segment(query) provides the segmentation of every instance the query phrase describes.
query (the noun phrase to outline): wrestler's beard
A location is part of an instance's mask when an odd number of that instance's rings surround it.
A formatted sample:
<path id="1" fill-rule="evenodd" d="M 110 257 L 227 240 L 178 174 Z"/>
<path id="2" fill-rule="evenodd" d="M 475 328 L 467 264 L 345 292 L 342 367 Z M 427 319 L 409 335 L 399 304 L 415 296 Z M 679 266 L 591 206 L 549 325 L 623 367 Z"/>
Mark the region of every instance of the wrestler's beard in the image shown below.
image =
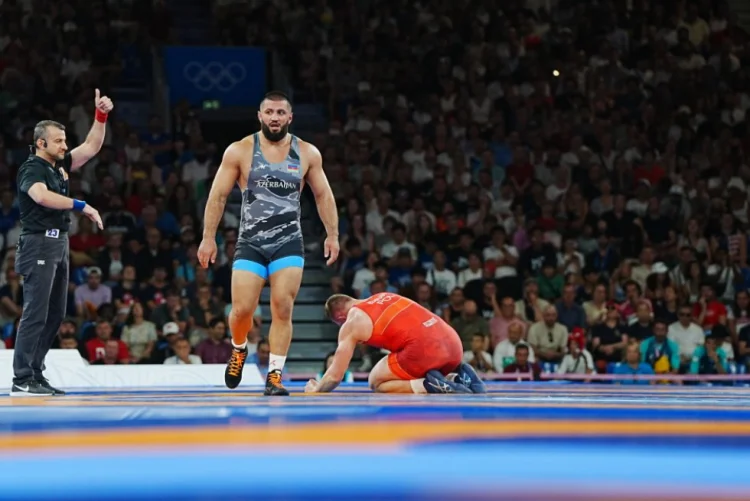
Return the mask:
<path id="1" fill-rule="evenodd" d="M 265 123 L 261 122 L 261 130 L 263 134 L 266 139 L 272 142 L 277 142 L 282 140 L 287 135 L 289 126 L 288 124 L 281 127 L 279 131 L 275 132 L 271 131 L 269 127 Z"/>

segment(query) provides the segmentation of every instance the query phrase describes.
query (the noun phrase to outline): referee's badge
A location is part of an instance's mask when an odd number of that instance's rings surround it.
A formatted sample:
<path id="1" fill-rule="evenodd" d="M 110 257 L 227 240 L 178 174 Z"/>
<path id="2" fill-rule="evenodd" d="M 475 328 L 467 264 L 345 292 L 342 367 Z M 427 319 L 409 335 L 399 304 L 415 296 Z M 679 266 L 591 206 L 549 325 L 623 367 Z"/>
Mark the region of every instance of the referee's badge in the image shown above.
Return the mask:
<path id="1" fill-rule="evenodd" d="M 63 167 L 59 167 L 59 170 L 62 177 L 64 181 L 67 181 L 69 178 L 68 174 Z"/>

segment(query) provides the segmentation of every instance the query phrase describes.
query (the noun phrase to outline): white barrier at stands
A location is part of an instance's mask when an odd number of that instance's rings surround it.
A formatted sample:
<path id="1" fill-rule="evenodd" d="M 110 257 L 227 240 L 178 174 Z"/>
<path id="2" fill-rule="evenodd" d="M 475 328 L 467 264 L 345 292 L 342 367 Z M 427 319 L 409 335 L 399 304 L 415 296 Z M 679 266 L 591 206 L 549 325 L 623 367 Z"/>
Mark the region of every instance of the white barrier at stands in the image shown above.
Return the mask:
<path id="1" fill-rule="evenodd" d="M 51 350 L 47 356 L 45 375 L 53 385 L 66 389 L 129 388 L 224 386 L 225 364 L 191 365 L 87 365 L 76 350 Z M 13 376 L 13 350 L 0 350 L 0 387 L 9 389 Z M 256 365 L 248 364 L 244 367 L 242 386 L 254 386 L 263 385 L 264 381 Z"/>

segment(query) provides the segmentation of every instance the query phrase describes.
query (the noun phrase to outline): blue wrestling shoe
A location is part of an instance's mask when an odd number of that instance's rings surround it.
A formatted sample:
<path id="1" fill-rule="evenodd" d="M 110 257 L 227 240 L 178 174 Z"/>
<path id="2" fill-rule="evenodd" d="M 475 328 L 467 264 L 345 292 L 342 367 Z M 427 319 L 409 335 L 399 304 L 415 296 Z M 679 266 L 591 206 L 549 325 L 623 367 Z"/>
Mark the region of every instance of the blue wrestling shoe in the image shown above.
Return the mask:
<path id="1" fill-rule="evenodd" d="M 431 370 L 425 376 L 424 387 L 428 393 L 446 394 L 455 393 L 461 393 L 468 394 L 473 392 L 468 387 L 456 382 L 448 381 L 442 374 L 436 370 Z"/>
<path id="2" fill-rule="evenodd" d="M 472 366 L 466 363 L 462 363 L 458 368 L 458 372 L 455 378 L 455 382 L 467 387 L 475 394 L 480 394 L 487 393 L 486 385 L 481 379 Z"/>

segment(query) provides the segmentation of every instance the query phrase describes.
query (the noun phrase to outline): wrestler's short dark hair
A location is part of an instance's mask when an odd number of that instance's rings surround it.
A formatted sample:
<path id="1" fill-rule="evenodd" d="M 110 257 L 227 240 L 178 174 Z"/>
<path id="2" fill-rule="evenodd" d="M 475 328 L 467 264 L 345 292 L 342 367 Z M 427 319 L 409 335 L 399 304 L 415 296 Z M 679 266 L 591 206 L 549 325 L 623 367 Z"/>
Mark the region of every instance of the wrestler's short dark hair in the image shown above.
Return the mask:
<path id="1" fill-rule="evenodd" d="M 285 101 L 289 104 L 289 108 L 292 108 L 291 100 L 287 94 L 281 91 L 277 90 L 272 90 L 265 94 L 264 99 L 260 102 L 262 107 L 263 102 L 267 100 L 274 101 Z"/>

